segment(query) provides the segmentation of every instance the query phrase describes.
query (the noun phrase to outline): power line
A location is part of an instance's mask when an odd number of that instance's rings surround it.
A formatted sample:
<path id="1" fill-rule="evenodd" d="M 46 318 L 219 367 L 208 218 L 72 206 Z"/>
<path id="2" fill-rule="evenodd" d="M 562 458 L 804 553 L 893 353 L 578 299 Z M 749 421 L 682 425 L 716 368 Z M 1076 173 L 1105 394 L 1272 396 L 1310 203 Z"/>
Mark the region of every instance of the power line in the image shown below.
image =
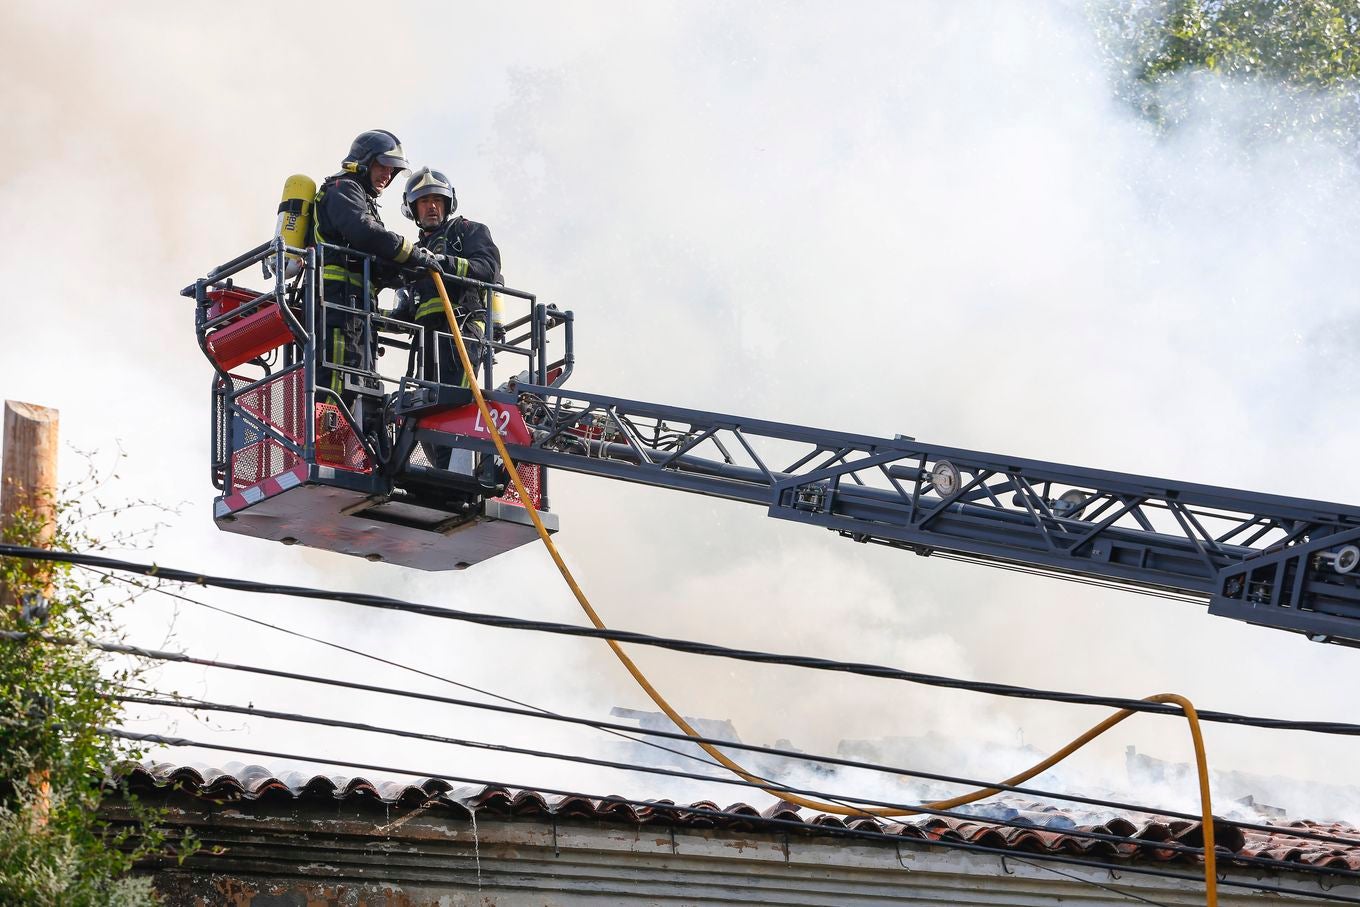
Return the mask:
<path id="1" fill-rule="evenodd" d="M 798 830 L 807 833 L 899 844 L 917 840 L 881 831 L 875 832 L 835 825 L 811 825 L 800 820 L 784 819 L 707 808 L 632 799 L 613 795 L 601 796 L 554 788 L 540 787 L 353 761 L 195 741 L 184 738 L 134 732 L 113 728 L 100 728 L 102 733 L 123 739 L 172 747 L 188 747 L 298 762 L 308 762 L 415 777 L 424 777 L 487 788 L 512 788 L 565 797 L 583 797 L 601 802 L 645 808 L 657 812 L 664 810 L 709 818 L 727 818 L 756 826 Z M 1118 864 L 1025 850 L 1024 859 L 1153 876 L 1197 884 L 1203 883 L 1201 876 L 1154 869 L 1134 864 Z M 1256 882 L 1223 879 L 1221 885 L 1271 893 L 1360 905 L 1360 898 L 1267 885 Z M 926 846 L 969 851 L 1013 858 L 1017 853 L 1007 849 L 939 838 L 920 842 Z M 1275 868 L 1291 872 L 1308 871 L 1303 866 L 1275 864 Z"/>
<path id="2" fill-rule="evenodd" d="M 814 754 L 710 737 L 692 737 L 681 732 L 634 727 L 596 719 L 516 708 L 291 671 L 222 661 L 127 644 L 85 639 L 80 640 L 18 631 L 0 631 L 0 639 L 15 640 L 38 638 L 50 643 L 69 645 L 82 644 L 108 652 L 174 663 L 183 663 L 436 703 L 590 727 L 601 730 L 625 732 L 686 742 L 698 742 L 782 758 L 833 765 L 965 786 L 991 788 L 1004 792 L 1191 821 L 1202 821 L 1202 816 L 1164 808 L 924 771 L 827 755 Z M 1360 846 L 1360 840 L 1302 829 L 1219 818 L 1219 824 L 1239 829 L 1294 837 L 1347 846 Z M 659 746 L 662 751 L 684 756 L 689 754 Z M 648 743 L 620 734 L 631 742 Z M 706 764 L 722 767 L 700 758 Z"/>
<path id="3" fill-rule="evenodd" d="M 322 677 L 285 670 L 218 661 L 174 652 L 166 652 L 130 645 L 84 640 L 83 643 L 106 651 L 171 662 L 192 664 L 318 684 L 539 719 L 575 724 L 605 730 L 617 730 L 685 742 L 699 742 L 788 759 L 820 763 L 975 787 L 994 787 L 1001 791 L 1024 794 L 1041 798 L 1068 800 L 1090 805 L 1199 821 L 1199 815 L 1146 806 L 1047 791 L 1024 786 L 1004 784 L 903 768 L 827 755 L 808 753 L 704 736 L 692 737 L 682 732 L 641 728 L 590 718 L 532 711 L 339 679 Z M 17 638 L 26 634 L 0 632 L 0 638 Z M 1360 840 L 1346 842 L 1360 846 Z"/>
<path id="4" fill-rule="evenodd" d="M 274 594 L 314 600 L 330 600 L 361 606 L 494 627 L 609 640 L 711 657 L 866 676 L 1005 697 L 1095 706 L 1179 717 L 1183 714 L 1177 706 L 1130 698 L 1083 694 L 964 679 L 904 670 L 887 666 L 750 650 L 640 633 L 450 609 L 365 593 L 351 593 L 200 574 L 173 568 L 143 564 L 88 554 L 0 544 L 0 556 L 60 562 L 118 570 L 180 582 L 259 594 Z M 1272 729 L 1296 730 L 1360 737 L 1360 724 L 1256 717 L 1217 711 L 1201 711 L 1198 716 L 1204 721 Z"/>
<path id="5" fill-rule="evenodd" d="M 624 771 L 665 776 L 762 790 L 762 784 L 738 778 L 716 777 L 679 770 L 465 739 L 295 713 L 197 700 L 148 698 L 132 696 L 116 696 L 120 701 L 151 706 L 222 712 L 373 733 L 496 752 L 584 764 Z M 885 807 L 978 823 L 1032 830 L 1039 828 L 1034 823 L 860 797 L 795 787 L 779 782 L 780 789 L 804 796 L 812 796 L 844 803 Z M 1203 855 L 1203 848 L 1163 841 L 1149 841 L 1120 835 L 1075 829 L 1063 829 L 1065 834 L 1145 849 L 1166 849 L 1191 855 Z M 1277 861 L 1263 861 L 1269 865 L 1277 865 Z M 1352 876 L 1360 878 L 1360 872 L 1353 872 Z"/>
<path id="6" fill-rule="evenodd" d="M 226 608 L 221 608 L 217 605 L 210 605 L 205 602 L 176 593 L 170 591 L 158 585 L 154 586 L 148 586 L 129 578 L 122 577 L 118 577 L 118 575 L 103 571 L 97 568 L 87 567 L 87 569 L 102 577 L 115 581 L 125 583 L 139 589 L 147 590 L 147 592 L 157 592 L 166 596 L 195 605 L 229 616 L 248 621 L 259 626 L 265 627 L 299 637 L 299 638 L 312 640 L 327 646 L 354 654 L 364 655 L 364 657 L 369 657 L 388 665 L 398 666 L 398 668 L 408 669 L 423 676 L 432 677 L 438 680 L 444 680 L 448 683 L 486 695 L 492 698 L 501 699 L 511 703 L 518 704 L 532 709 L 535 713 L 521 713 L 527 714 L 531 717 L 553 719 L 561 719 L 560 715 L 551 712 L 535 706 L 531 706 L 527 703 L 522 703 L 517 700 L 498 695 L 487 691 L 451 680 L 421 670 L 410 668 L 406 665 L 376 657 L 367 653 L 363 653 L 350 647 L 326 640 L 317 638 L 300 632 L 281 627 L 276 626 L 263 620 L 259 620 L 254 617 L 250 617 Z M 686 752 L 671 748 L 649 740 L 641 740 L 631 734 L 646 734 L 646 729 L 631 728 L 621 725 L 615 725 L 611 722 L 591 722 L 584 719 L 577 719 L 577 722 L 587 726 L 593 726 L 597 729 L 628 741 L 648 747 L 677 756 L 716 768 L 725 768 L 718 761 L 697 753 Z M 709 737 L 703 737 L 699 734 L 691 733 L 686 734 L 676 733 L 665 734 L 666 737 L 674 738 L 673 740 L 689 742 L 709 742 L 710 745 L 718 745 L 720 741 L 711 740 Z M 765 778 L 755 772 L 748 771 L 745 776 L 760 782 L 766 782 L 768 786 L 777 786 L 777 784 L 769 778 Z M 839 806 L 846 806 L 846 808 L 853 808 L 849 802 L 837 800 L 829 795 L 825 799 Z M 1010 785 L 1000 785 L 993 790 L 1010 790 Z M 370 688 L 377 692 L 385 692 L 385 694 L 390 694 L 389 689 L 375 688 Z M 468 706 L 477 707 L 481 706 L 481 703 L 466 703 Z M 785 755 L 796 757 L 798 753 L 788 752 Z M 504 710 L 513 713 L 520 713 L 521 710 Z M 1202 819 L 1202 817 L 1197 817 L 1191 816 L 1191 819 Z M 865 762 L 864 767 L 870 767 Z M 93 640 L 86 640 L 90 644 Z M 457 700 L 450 700 L 450 702 L 457 702 Z M 848 760 L 845 764 L 850 764 Z M 917 810 L 917 812 L 922 812 L 922 810 Z M 612 726 L 603 726 L 608 724 Z"/>
<path id="7" fill-rule="evenodd" d="M 228 616 L 283 633 L 307 640 L 422 676 L 448 683 L 454 686 L 517 705 L 533 711 L 524 713 L 543 718 L 556 718 L 558 714 L 534 705 L 425 671 L 327 640 L 242 614 L 233 610 L 210 604 L 166 589 L 159 585 L 151 586 L 92 567 L 84 567 L 97 575 L 147 591 L 153 592 Z M 641 733 L 641 729 L 617 726 L 608 728 L 600 727 L 602 731 L 623 740 L 716 768 L 724 768 L 719 762 L 707 756 L 672 748 L 649 740 L 639 739 L 632 734 Z M 774 785 L 773 781 L 755 773 L 748 773 L 748 777 Z M 832 800 L 838 805 L 850 808 L 850 804 Z M 468 703 L 469 706 L 485 705 Z"/>
<path id="8" fill-rule="evenodd" d="M 637 672 L 617 644 L 629 641 L 681 651 L 744 660 L 876 676 L 959 689 L 970 689 L 995 695 L 1122 707 L 1120 717 L 1146 710 L 1155 702 L 1170 704 L 1169 697 L 1147 697 L 1150 701 L 1127 701 L 1122 703 L 1099 697 L 969 681 L 904 671 L 883 666 L 842 662 L 827 659 L 780 655 L 609 630 L 591 613 L 594 629 L 544 621 L 530 621 L 493 615 L 436 608 L 382 596 L 332 592 L 324 590 L 192 574 L 172 568 L 167 569 L 66 552 L 51 554 L 33 550 L 20 553 L 42 558 L 117 568 L 170 579 L 269 594 L 284 594 L 305 598 L 325 598 L 370 607 L 461 620 L 478 624 L 606 639 L 635 677 Z M 712 756 L 747 777 L 753 777 L 730 764 L 714 746 L 701 745 Z M 658 699 L 658 703 L 692 737 L 696 733 Z M 1213 823 L 1208 810 L 1207 790 L 1201 790 L 1205 823 Z M 1206 872 L 1212 873 L 1213 853 L 1206 853 Z M 790 793 L 788 798 L 808 806 L 817 806 Z M 1212 826 L 1205 824 L 1205 838 L 1211 841 Z M 1215 886 L 1212 874 L 1205 881 L 1211 892 Z M 843 811 L 839 804 L 822 808 Z M 989 791 L 978 791 L 973 797 L 988 795 Z M 1271 725 L 1280 726 L 1280 720 L 1270 720 Z M 857 806 L 845 814 L 861 812 Z M 934 805 L 953 806 L 953 801 Z M 1201 776 L 1205 773 L 1201 754 Z"/>
<path id="9" fill-rule="evenodd" d="M 270 629 L 373 660 L 489 697 L 524 708 L 504 710 L 551 720 L 562 718 L 559 714 L 528 703 L 409 666 L 337 643 L 251 617 L 229 609 L 214 605 L 156 586 L 148 586 L 139 582 L 94 568 L 86 568 L 99 575 L 143 590 L 153 592 Z M 722 769 L 723 765 L 708 756 L 677 749 L 632 735 L 643 733 L 642 729 L 617 725 L 598 729 L 620 739 L 712 767 Z M 749 777 L 774 785 L 773 781 L 758 774 L 749 773 Z M 676 740 L 694 739 L 677 733 Z M 842 807 L 850 804 L 832 800 Z M 473 707 L 490 705 L 467 703 Z"/>
<path id="10" fill-rule="evenodd" d="M 136 587 L 145 591 L 156 593 L 278 632 L 315 643 L 455 686 L 477 694 L 534 710 L 547 711 L 528 703 L 441 675 L 434 674 L 412 666 L 321 638 L 183 595 L 168 589 L 144 584 L 131 579 L 93 568 L 87 568 L 92 572 L 109 579 Z"/>
<path id="11" fill-rule="evenodd" d="M 87 566 L 92 573 L 147 591 L 159 594 L 291 636 L 309 641 L 427 678 L 435 680 L 491 698 L 519 706 L 545 717 L 558 717 L 556 713 L 538 706 L 440 675 L 329 640 L 284 627 L 219 606 L 207 603 L 158 586 L 148 586 L 137 581 Z M 646 740 L 640 740 L 630 734 L 639 730 L 625 727 L 620 729 L 600 729 L 612 736 L 698 762 L 720 768 L 721 764 L 708 757 L 675 749 Z"/>
<path id="12" fill-rule="evenodd" d="M 285 712 L 184 698 L 170 700 L 129 696 L 115 696 L 120 701 L 153 706 L 224 712 L 385 734 L 482 749 L 594 765 L 602 767 L 762 789 L 759 783 L 645 766 L 455 738 Z M 1073 836 L 1132 846 L 1136 849 L 1154 849 L 1203 856 L 1203 849 L 1164 841 L 1153 841 L 1078 829 L 1064 832 Z M 81 642 L 107 651 L 154 658 L 156 651 L 123 644 L 97 643 L 91 640 L 76 641 L 34 633 L 0 631 L 0 639 L 15 640 L 38 638 L 51 642 L 71 644 Z M 1037 828 L 1033 823 L 913 806 L 917 812 L 965 821 L 1029 830 Z M 791 792 L 820 797 L 842 804 L 853 802 L 899 808 L 900 804 L 785 786 Z M 1063 873 L 1056 874 L 1122 895 L 1118 890 Z M 184 656 L 170 660 L 209 664 L 214 662 Z M 1158 903 L 1135 895 L 1126 895 L 1140 901 Z M 537 713 L 524 711 L 531 717 L 552 717 Z M 164 695 L 152 690 L 138 690 L 155 696 Z M 1275 866 L 1274 861 L 1262 860 L 1262 865 Z M 1046 871 L 1057 872 L 1046 866 L 1037 866 Z M 466 703 L 475 706 L 488 706 L 483 703 Z"/>
<path id="13" fill-rule="evenodd" d="M 365 596 L 294 587 L 277 587 L 245 580 L 232 580 L 192 575 L 181 571 L 68 552 L 55 552 L 0 544 L 0 556 L 32 556 L 36 559 L 63 560 L 86 567 L 95 563 L 181 582 L 198 581 L 203 584 L 219 585 L 254 592 L 277 592 L 281 594 L 296 594 L 310 598 L 325 597 L 345 601 L 358 598 L 360 604 L 370 604 L 372 599 L 380 602 L 379 607 L 394 607 L 399 610 L 413 609 L 438 616 L 451 616 L 500 625 L 524 625 L 535 630 L 544 623 L 445 610 L 373 596 Z M 1297 722 L 1278 719 L 1261 719 L 1216 712 L 1202 713 L 1207 719 L 1241 723 L 1338 733 L 1355 733 L 1357 726 L 1318 722 Z M 667 640 L 620 631 L 609 635 L 620 638 L 693 650 L 705 655 L 716 649 L 718 654 L 740 657 L 750 655 L 766 661 L 783 658 L 765 653 L 749 653 L 675 640 Z M 1133 708 L 1143 711 L 1160 711 L 1156 706 L 1139 700 L 1123 700 L 1082 696 L 1078 694 L 1059 694 L 1069 699 Z M 905 675 L 907 679 L 924 681 L 937 680 L 961 686 L 991 687 L 997 686 L 897 671 L 877 666 L 848 665 L 849 668 L 869 667 L 877 673 Z M 608 632 L 557 624 L 545 624 L 549 629 L 580 635 L 603 635 Z M 1256 826 L 1241 822 L 1243 828 L 1256 827 L 1271 834 L 1276 830 L 1270 826 Z M 1124 804 L 1116 807 L 1142 811 L 1141 807 Z M 693 736 L 685 735 L 676 739 L 694 740 Z M 1163 814 L 1176 815 L 1170 810 L 1157 810 Z M 676 753 L 687 758 L 697 758 L 688 753 Z M 1192 820 L 1203 817 L 1178 814 Z M 841 663 L 828 662 L 829 670 Z M 646 745 L 657 746 L 647 741 L 635 741 Z M 1026 688 L 1006 688 L 1023 692 Z M 639 729 L 627 728 L 629 732 L 636 733 Z M 827 662 L 823 659 L 810 659 L 817 662 Z M 190 603 L 203 604 L 186 598 Z M 721 746 L 724 741 L 713 741 Z M 170 595 L 174 593 L 156 589 Z M 1029 691 L 1041 694 L 1045 691 Z M 1352 843 L 1342 840 L 1337 843 Z M 661 748 L 673 753 L 677 751 Z M 236 613 L 218 609 L 230 614 Z M 707 760 L 697 759 L 709 764 Z"/>

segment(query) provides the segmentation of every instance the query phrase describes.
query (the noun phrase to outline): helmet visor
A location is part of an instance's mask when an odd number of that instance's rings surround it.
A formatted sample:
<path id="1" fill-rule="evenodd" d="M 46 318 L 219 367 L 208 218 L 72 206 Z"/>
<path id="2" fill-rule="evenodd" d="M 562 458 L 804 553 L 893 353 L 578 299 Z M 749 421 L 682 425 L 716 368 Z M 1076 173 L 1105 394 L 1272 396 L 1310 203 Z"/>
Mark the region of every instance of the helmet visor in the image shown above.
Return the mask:
<path id="1" fill-rule="evenodd" d="M 409 176 L 405 192 L 405 197 L 408 202 L 413 202 L 417 199 L 432 194 L 436 194 L 451 200 L 453 196 L 453 191 L 446 177 L 441 172 L 423 168 Z"/>
<path id="2" fill-rule="evenodd" d="M 379 163 L 393 168 L 399 171 L 409 169 L 409 164 L 400 145 L 398 144 L 390 150 L 375 155 L 374 160 Z"/>

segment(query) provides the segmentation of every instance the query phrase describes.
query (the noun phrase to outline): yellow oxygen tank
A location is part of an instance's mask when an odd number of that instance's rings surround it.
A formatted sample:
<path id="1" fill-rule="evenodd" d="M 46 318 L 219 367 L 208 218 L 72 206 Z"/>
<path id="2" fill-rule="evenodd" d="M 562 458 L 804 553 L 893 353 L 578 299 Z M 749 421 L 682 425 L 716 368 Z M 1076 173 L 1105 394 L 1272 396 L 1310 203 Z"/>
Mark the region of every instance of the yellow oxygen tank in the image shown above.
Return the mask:
<path id="1" fill-rule="evenodd" d="M 504 304 L 503 299 L 500 293 L 493 291 L 491 293 L 490 315 L 494 337 L 496 333 L 498 333 L 497 329 L 503 328 L 505 323 Z"/>
<path id="2" fill-rule="evenodd" d="M 278 211 L 275 235 L 280 236 L 289 247 L 301 249 L 308 246 L 312 209 L 317 189 L 316 183 L 308 176 L 295 173 L 286 179 Z M 296 275 L 302 266 L 299 256 L 290 253 L 284 274 L 290 278 Z"/>

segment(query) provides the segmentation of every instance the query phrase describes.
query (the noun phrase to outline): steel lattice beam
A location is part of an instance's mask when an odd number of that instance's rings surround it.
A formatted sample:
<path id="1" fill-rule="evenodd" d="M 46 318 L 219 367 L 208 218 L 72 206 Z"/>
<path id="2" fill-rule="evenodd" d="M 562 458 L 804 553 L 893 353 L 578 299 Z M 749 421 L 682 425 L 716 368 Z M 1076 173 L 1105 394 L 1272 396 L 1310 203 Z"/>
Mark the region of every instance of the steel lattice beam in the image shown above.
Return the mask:
<path id="1" fill-rule="evenodd" d="M 855 540 L 1008 565 L 1210 602 L 1211 611 L 1342 643 L 1360 640 L 1360 576 L 1336 568 L 1336 550 L 1360 538 L 1360 507 L 1099 470 L 922 443 L 904 436 L 888 439 L 739 417 L 537 385 L 514 388 L 535 438 L 533 444 L 510 449 L 516 458 L 554 468 L 764 505 L 772 517 L 828 528 Z M 445 436 L 437 440 L 486 452 L 489 441 Z"/>

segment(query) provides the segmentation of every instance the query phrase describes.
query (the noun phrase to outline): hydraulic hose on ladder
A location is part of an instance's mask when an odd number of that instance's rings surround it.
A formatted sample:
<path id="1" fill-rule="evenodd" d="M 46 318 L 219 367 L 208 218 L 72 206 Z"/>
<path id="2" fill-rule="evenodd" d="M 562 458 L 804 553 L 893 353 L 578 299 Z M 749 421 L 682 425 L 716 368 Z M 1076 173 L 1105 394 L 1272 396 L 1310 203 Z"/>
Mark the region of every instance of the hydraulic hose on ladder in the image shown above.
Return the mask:
<path id="1" fill-rule="evenodd" d="M 599 630 L 608 629 L 569 570 L 547 531 L 507 449 L 497 423 L 492 416 L 478 382 L 440 271 L 432 269 L 430 274 L 439 293 L 455 346 L 484 425 L 488 427 L 494 446 L 503 461 L 514 488 L 555 565 L 591 623 Z M 1208 782 L 1207 760 L 1197 713 L 1190 700 L 1177 694 L 1158 694 L 1145 697 L 1145 701 L 1177 704 L 1183 710 L 1190 727 L 1199 782 L 1204 850 L 1204 870 L 1207 907 L 1217 906 L 1217 879 L 1212 808 Z M 838 815 L 886 818 L 917 814 L 916 810 L 878 807 L 858 807 L 815 801 L 780 789 L 763 778 L 752 774 L 712 745 L 696 740 L 696 745 L 737 776 L 760 787 L 773 796 L 805 808 Z M 1001 783 L 1008 785 L 1018 785 L 1058 763 L 1135 712 L 1125 709 L 1114 713 L 1042 761 Z M 659 709 L 684 733 L 695 738 L 702 736 L 666 700 L 615 640 L 605 640 L 615 656 Z M 999 792 L 998 788 L 985 788 L 944 800 L 922 805 L 928 810 L 946 810 L 981 800 Z"/>

